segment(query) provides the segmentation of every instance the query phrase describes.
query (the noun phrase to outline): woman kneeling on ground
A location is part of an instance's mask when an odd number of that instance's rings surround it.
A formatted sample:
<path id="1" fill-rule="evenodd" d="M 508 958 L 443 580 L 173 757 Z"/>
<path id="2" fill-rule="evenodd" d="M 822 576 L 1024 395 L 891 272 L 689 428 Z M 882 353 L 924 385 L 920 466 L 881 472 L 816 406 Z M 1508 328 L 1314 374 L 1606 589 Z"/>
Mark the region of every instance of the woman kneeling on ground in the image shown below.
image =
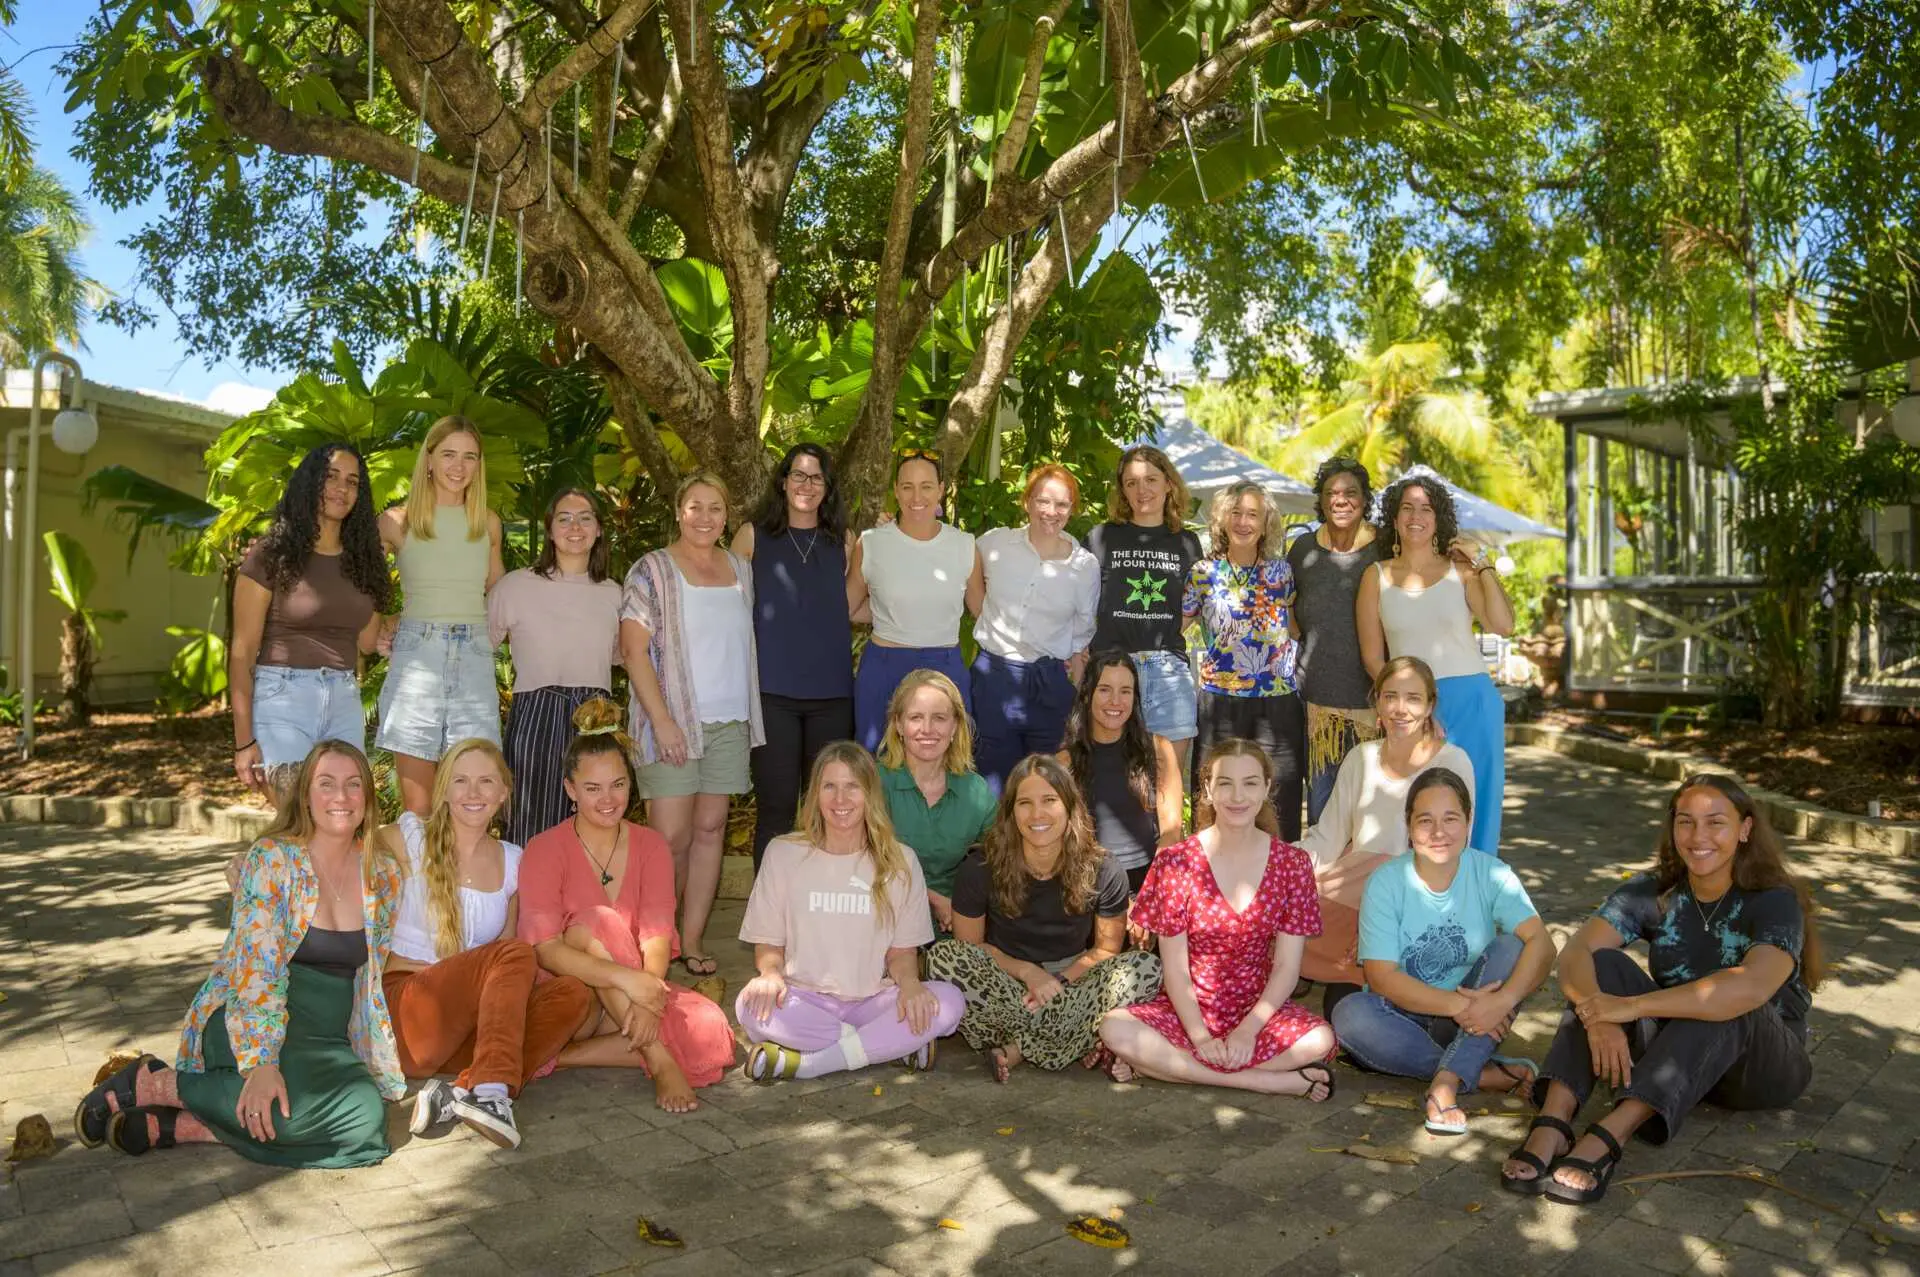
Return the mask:
<path id="1" fill-rule="evenodd" d="M 857 743 L 830 743 L 817 757 L 800 810 L 801 830 L 769 843 L 747 905 L 739 938 L 755 946 L 756 977 L 739 993 L 735 1017 L 753 1044 L 746 1059 L 746 1075 L 759 1082 L 814 1077 L 882 1061 L 898 1061 L 917 1071 L 932 1068 L 937 1038 L 953 1032 L 965 1009 L 965 998 L 953 984 L 919 979 L 919 948 L 935 938 L 919 861 L 893 834 L 874 761 Z"/>
<path id="2" fill-rule="evenodd" d="M 1199 833 L 1158 854 L 1134 904 L 1133 920 L 1159 937 L 1164 990 L 1150 1002 L 1112 1012 L 1101 1023 L 1101 1041 L 1118 1057 L 1112 1071 L 1118 1081 L 1136 1072 L 1165 1081 L 1211 1084 L 1326 1101 L 1335 1091 L 1330 1062 L 1337 1043 L 1328 1023 L 1287 998 L 1296 985 L 1304 944 L 1320 927 L 1313 871 L 1305 852 L 1281 841 L 1269 799 L 1272 762 L 1254 742 L 1230 738 L 1215 743 L 1198 773 L 1209 808 L 1198 815 Z"/>
<path id="3" fill-rule="evenodd" d="M 527 847 L 521 871 L 520 939 L 532 945 L 545 971 L 578 978 L 596 993 L 601 1008 L 557 1058 L 559 1067 L 642 1067 L 653 1080 L 659 1108 L 682 1114 L 699 1107 L 693 1089 L 715 1083 L 732 1063 L 734 1043 L 724 1012 L 710 1000 L 665 978 L 679 944 L 674 925 L 674 873 L 670 849 L 661 833 L 624 819 L 633 798 L 632 741 L 619 728 L 621 710 L 609 700 L 594 698 L 574 712 L 576 736 L 566 751 L 565 790 L 577 810 L 572 819 L 537 836 Z"/>
<path id="4" fill-rule="evenodd" d="M 1581 1206 L 1603 1198 L 1629 1136 L 1662 1145 L 1677 1135 L 1687 1114 L 1705 1098 L 1732 1110 L 1784 1109 L 1802 1094 L 1812 1079 L 1805 1018 L 1823 969 L 1808 887 L 1787 869 L 1778 839 L 1747 794 L 1730 776 L 1697 774 L 1684 780 L 1670 800 L 1654 867 L 1621 885 L 1567 943 L 1560 961 L 1560 984 L 1569 1001 L 1534 1093 L 1540 1110 L 1524 1145 L 1510 1154 L 1502 1172 L 1503 1188 Z M 1613 1087 L 1614 1107 L 1576 1142 L 1570 1125 L 1598 1079 Z M 1649 942 L 1649 976 L 1623 949 L 1639 938 Z"/>
<path id="5" fill-rule="evenodd" d="M 511 1098 L 560 1053 L 585 1022 L 594 1000 L 583 982 L 568 976 L 539 982 L 539 964 L 532 947 L 516 937 L 522 848 L 494 837 L 491 828 L 510 798 L 511 783 L 503 752 L 490 741 L 474 738 L 457 743 L 438 764 L 425 822 L 409 811 L 375 836 L 385 850 L 404 858 L 409 870 L 383 980 L 404 1071 L 409 1078 L 431 1078 L 416 1095 L 410 1128 L 416 1136 L 456 1118 L 499 1146 L 517 1149 L 521 1140 Z M 431 1076 L 440 1071 L 458 1074 L 451 1085 Z"/>
<path id="6" fill-rule="evenodd" d="M 380 977 L 401 892 L 403 868 L 374 839 L 374 783 L 365 756 L 351 745 L 329 739 L 314 746 L 300 765 L 277 819 L 247 853 L 234 895 L 230 928 L 218 962 L 189 1009 L 174 1069 L 147 1055 L 115 1073 L 82 1100 L 75 1114 L 76 1135 L 88 1147 L 105 1142 L 130 1155 L 189 1142 L 220 1142 L 261 1163 L 300 1168 L 344 1168 L 378 1163 L 388 1155 L 384 1100 L 398 1100 L 406 1091 Z"/>
<path id="7" fill-rule="evenodd" d="M 1341 1045 L 1364 1069 L 1400 1076 L 1432 1078 L 1425 1102 L 1425 1130 L 1436 1135 L 1464 1135 L 1468 1124 L 1458 1098 L 1477 1090 L 1500 1092 L 1530 1087 L 1538 1071 L 1530 1060 L 1495 1055 L 1520 1003 L 1543 982 L 1554 961 L 1555 946 L 1512 867 L 1466 845 L 1473 804 L 1465 780 L 1447 768 L 1432 768 L 1411 782 L 1405 809 L 1412 851 L 1384 863 L 1369 879 L 1359 917 L 1359 953 L 1368 988 L 1338 1002 L 1331 1017 Z"/>
<path id="8" fill-rule="evenodd" d="M 1012 766 L 983 852 L 970 855 L 960 866 L 953 897 L 954 938 L 936 943 L 928 953 L 928 973 L 959 986 L 968 1002 L 959 1030 L 972 1048 L 989 1052 L 995 1078 L 1002 1083 L 1023 1059 L 1055 1071 L 1078 1059 L 1097 1064 L 1098 1025 L 1106 1012 L 1147 1000 L 1160 990 L 1160 963 L 1153 955 L 1126 949 L 1127 873 L 1095 840 L 1087 810 L 1066 768 L 1049 756 L 1033 755 Z"/>

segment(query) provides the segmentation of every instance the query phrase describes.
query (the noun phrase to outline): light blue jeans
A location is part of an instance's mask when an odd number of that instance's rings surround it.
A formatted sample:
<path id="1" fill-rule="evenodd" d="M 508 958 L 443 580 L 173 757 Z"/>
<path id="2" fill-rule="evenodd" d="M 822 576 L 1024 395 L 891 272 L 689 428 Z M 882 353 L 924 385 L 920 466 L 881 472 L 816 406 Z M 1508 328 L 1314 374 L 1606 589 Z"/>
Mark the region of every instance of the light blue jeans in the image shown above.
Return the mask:
<path id="1" fill-rule="evenodd" d="M 330 739 L 343 741 L 365 752 L 365 725 L 359 685 L 353 671 L 257 665 L 254 671 L 253 698 L 253 728 L 266 768 L 299 765 L 317 742 Z"/>
<path id="2" fill-rule="evenodd" d="M 379 702 L 378 748 L 436 762 L 455 744 L 470 737 L 501 744 L 500 702 L 491 646 L 485 625 L 429 623 L 402 619 L 395 633 L 388 671 Z"/>
<path id="3" fill-rule="evenodd" d="M 1461 1078 L 1460 1095 L 1476 1090 L 1481 1073 L 1495 1055 L 1500 1042 L 1488 1036 L 1462 1033 L 1452 1018 L 1407 1012 L 1376 992 L 1364 989 L 1337 1002 L 1331 1019 L 1340 1045 L 1367 1070 L 1392 1075 L 1427 1079 L 1444 1069 Z M 1525 946 L 1510 933 L 1497 936 L 1470 968 L 1459 987 L 1472 988 L 1509 978 Z"/>
<path id="4" fill-rule="evenodd" d="M 1190 740 L 1198 735 L 1197 695 L 1192 668 L 1186 655 L 1162 651 L 1132 652 L 1137 675 L 1139 704 L 1147 731 L 1175 742 Z"/>

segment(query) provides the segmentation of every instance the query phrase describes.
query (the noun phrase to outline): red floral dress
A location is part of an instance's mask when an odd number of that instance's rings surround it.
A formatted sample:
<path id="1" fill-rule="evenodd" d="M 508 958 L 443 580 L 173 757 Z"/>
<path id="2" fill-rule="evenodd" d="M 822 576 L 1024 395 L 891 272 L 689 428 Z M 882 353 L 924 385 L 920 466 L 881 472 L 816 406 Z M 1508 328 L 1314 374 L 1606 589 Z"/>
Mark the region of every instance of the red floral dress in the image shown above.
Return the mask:
<path id="1" fill-rule="evenodd" d="M 1197 835 L 1158 853 L 1137 897 L 1132 918 L 1159 936 L 1185 935 L 1193 990 L 1208 1031 L 1223 1038 L 1236 1028 L 1256 1002 L 1271 975 L 1275 936 L 1283 933 L 1311 938 L 1322 930 L 1312 863 L 1304 850 L 1273 838 L 1262 880 L 1246 911 L 1237 914 L 1220 890 Z M 1257 1066 L 1285 1052 L 1305 1035 L 1328 1022 L 1290 999 L 1260 1028 L 1249 1067 Z M 1194 1049 L 1165 991 L 1152 1000 L 1125 1009 L 1183 1050 Z"/>

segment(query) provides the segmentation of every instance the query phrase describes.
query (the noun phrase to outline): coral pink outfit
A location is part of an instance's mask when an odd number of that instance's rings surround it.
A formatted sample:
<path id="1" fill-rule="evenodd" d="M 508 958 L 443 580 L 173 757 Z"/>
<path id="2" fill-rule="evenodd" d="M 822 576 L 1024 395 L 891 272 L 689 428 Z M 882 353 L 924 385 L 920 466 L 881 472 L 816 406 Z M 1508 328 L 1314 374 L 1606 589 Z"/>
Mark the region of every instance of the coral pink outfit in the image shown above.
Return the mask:
<path id="1" fill-rule="evenodd" d="M 1281 933 L 1310 937 L 1321 931 L 1313 864 L 1300 848 L 1273 838 L 1261 883 L 1245 912 L 1236 912 L 1221 892 L 1197 835 L 1158 853 L 1136 899 L 1132 918 L 1158 936 L 1185 936 L 1193 991 L 1209 1033 L 1223 1038 L 1235 1029 L 1257 1001 L 1272 973 L 1275 938 Z M 1273 1060 L 1326 1021 L 1290 999 L 1261 1027 L 1248 1068 Z M 1193 1048 L 1168 995 L 1164 991 L 1152 1000 L 1126 1008 L 1126 1012 L 1152 1027 L 1179 1048 L 1191 1052 Z"/>
<path id="2" fill-rule="evenodd" d="M 668 936 L 673 954 L 680 953 L 674 921 L 675 893 L 670 849 L 662 836 L 652 829 L 628 823 L 628 860 L 616 895 L 609 899 L 598 870 L 581 844 L 570 820 L 540 833 L 527 845 L 520 869 L 519 937 L 535 947 L 576 927 L 587 927 L 618 964 L 638 969 L 643 965 L 639 944 L 656 936 Z M 709 999 L 669 980 L 667 1009 L 661 1023 L 661 1038 L 691 1086 L 702 1087 L 717 1082 L 734 1059 L 734 1042 L 724 1011 Z"/>

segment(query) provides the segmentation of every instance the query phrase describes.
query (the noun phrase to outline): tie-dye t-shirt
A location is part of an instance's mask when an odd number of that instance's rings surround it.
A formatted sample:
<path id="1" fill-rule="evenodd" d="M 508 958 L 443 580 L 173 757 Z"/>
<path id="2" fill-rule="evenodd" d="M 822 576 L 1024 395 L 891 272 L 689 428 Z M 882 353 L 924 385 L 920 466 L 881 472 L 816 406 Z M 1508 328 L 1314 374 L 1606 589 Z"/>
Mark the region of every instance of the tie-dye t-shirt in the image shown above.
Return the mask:
<path id="1" fill-rule="evenodd" d="M 1381 864 L 1368 880 L 1359 917 L 1358 957 L 1363 961 L 1393 962 L 1406 974 L 1436 989 L 1455 990 L 1497 934 L 1510 933 L 1538 914 L 1513 868 L 1494 856 L 1468 848 L 1461 853 L 1453 881 L 1445 892 L 1433 892 L 1418 875 L 1416 854 L 1409 852 Z"/>
<path id="2" fill-rule="evenodd" d="M 1644 939 L 1649 945 L 1649 971 L 1662 989 L 1690 983 L 1718 971 L 1739 965 L 1750 947 L 1771 944 L 1794 958 L 1793 976 L 1770 999 L 1784 1019 L 1803 1020 L 1812 1000 L 1799 970 L 1805 927 L 1802 910 L 1794 891 L 1786 886 L 1751 892 L 1735 888 L 1714 903 L 1697 903 L 1685 882 L 1673 890 L 1662 908 L 1654 876 L 1643 872 L 1624 883 L 1599 907 L 1598 916 L 1614 927 L 1628 944 Z"/>

